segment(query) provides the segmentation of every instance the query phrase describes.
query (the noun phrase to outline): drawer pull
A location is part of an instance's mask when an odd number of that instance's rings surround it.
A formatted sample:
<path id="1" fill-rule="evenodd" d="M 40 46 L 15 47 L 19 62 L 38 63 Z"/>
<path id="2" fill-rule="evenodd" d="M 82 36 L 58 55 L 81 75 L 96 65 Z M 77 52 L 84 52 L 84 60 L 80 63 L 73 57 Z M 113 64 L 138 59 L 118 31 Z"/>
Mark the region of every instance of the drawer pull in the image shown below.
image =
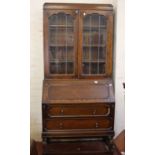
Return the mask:
<path id="1" fill-rule="evenodd" d="M 110 108 L 108 106 L 108 110 L 106 114 L 102 115 L 103 116 L 108 116 L 110 113 Z"/>
<path id="2" fill-rule="evenodd" d="M 62 130 L 63 127 L 63 123 L 60 123 L 59 126 Z"/>
<path id="3" fill-rule="evenodd" d="M 63 115 L 64 111 L 65 110 L 61 109 L 61 115 Z"/>
<path id="4" fill-rule="evenodd" d="M 108 116 L 110 113 L 110 108 L 108 106 L 108 110 L 107 113 L 106 113 L 103 115 L 101 116 Z M 93 115 L 96 115 L 97 110 L 96 109 L 93 111 Z"/>
<path id="5" fill-rule="evenodd" d="M 96 108 L 93 112 L 93 115 L 97 114 L 96 113 Z"/>
<path id="6" fill-rule="evenodd" d="M 100 127 L 99 126 L 98 122 L 97 124 L 96 122 L 96 128 Z"/>

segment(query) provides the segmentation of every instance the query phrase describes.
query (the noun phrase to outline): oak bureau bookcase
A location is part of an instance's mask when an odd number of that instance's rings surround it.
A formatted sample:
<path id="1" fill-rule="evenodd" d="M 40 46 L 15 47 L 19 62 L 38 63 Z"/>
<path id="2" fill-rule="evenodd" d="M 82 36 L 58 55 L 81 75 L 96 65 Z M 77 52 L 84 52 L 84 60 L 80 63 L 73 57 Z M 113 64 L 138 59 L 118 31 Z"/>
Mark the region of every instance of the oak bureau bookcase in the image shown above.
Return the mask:
<path id="1" fill-rule="evenodd" d="M 43 87 L 42 110 L 42 116 L 43 120 L 42 127 L 43 132 L 42 133 L 43 142 L 47 144 L 53 141 L 81 140 L 103 138 L 107 137 L 111 139 L 114 135 L 114 112 L 115 104 L 113 88 L 112 71 L 112 61 L 113 39 L 113 6 L 109 4 L 67 4 L 45 3 L 43 13 L 44 23 L 43 21 L 44 31 L 44 76 Z"/>

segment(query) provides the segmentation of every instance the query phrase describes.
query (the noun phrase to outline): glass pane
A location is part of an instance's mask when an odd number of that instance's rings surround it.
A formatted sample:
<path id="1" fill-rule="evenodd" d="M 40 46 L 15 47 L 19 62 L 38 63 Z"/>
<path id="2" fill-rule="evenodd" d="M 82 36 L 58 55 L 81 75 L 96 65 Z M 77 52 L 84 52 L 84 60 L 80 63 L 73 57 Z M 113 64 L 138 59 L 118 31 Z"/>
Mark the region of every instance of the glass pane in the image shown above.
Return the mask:
<path id="1" fill-rule="evenodd" d="M 91 63 L 91 74 L 97 74 L 97 70 L 98 72 L 97 68 L 97 66 L 98 68 L 97 63 Z"/>
<path id="2" fill-rule="evenodd" d="M 106 42 L 106 36 L 107 38 L 106 33 L 106 29 L 102 28 L 100 28 L 100 37 L 99 41 L 101 42 L 99 42 L 101 46 L 105 46 Z"/>
<path id="3" fill-rule="evenodd" d="M 98 61 L 98 48 L 96 47 L 91 47 L 91 62 L 94 61 Z"/>
<path id="4" fill-rule="evenodd" d="M 60 13 L 52 15 L 49 18 L 49 40 L 48 45 L 49 43 L 49 59 L 50 67 L 49 69 L 51 74 L 74 74 L 74 49 L 75 51 L 74 46 L 74 20 L 72 16 L 71 15 L 60 12 Z"/>
<path id="5" fill-rule="evenodd" d="M 91 26 L 93 27 L 97 27 L 98 28 L 100 23 L 99 22 L 99 14 L 95 14 L 95 13 L 91 15 Z"/>
<path id="6" fill-rule="evenodd" d="M 67 63 L 58 63 L 58 73 L 61 74 L 65 74 L 66 64 Z"/>
<path id="7" fill-rule="evenodd" d="M 86 16 L 85 17 L 83 22 L 85 27 L 89 26 L 88 27 L 91 25 L 90 24 L 90 16 L 88 15 Z"/>
<path id="8" fill-rule="evenodd" d="M 90 76 L 94 74 L 97 75 L 104 74 L 105 72 L 105 65 L 106 47 L 106 37 L 107 39 L 106 29 L 107 21 L 105 16 L 95 13 L 91 14 L 89 14 L 85 16 L 84 15 L 83 24 L 83 45 L 82 62 L 83 65 L 82 70 L 82 74 L 90 75 Z"/>
<path id="9" fill-rule="evenodd" d="M 54 62 L 50 63 L 50 72 L 54 74 L 65 74 L 66 67 L 66 63 L 52 63 Z"/>
<path id="10" fill-rule="evenodd" d="M 73 26 L 74 22 L 73 24 L 73 17 L 69 15 L 67 15 L 67 25 L 69 26 Z"/>
<path id="11" fill-rule="evenodd" d="M 70 61 L 73 62 L 74 61 L 73 52 L 73 47 L 67 47 L 67 59 L 69 63 Z"/>
<path id="12" fill-rule="evenodd" d="M 90 69 L 89 64 L 90 63 L 83 63 L 83 74 L 89 74 L 89 69 L 90 71 L 89 67 Z"/>
<path id="13" fill-rule="evenodd" d="M 98 56 L 99 61 L 105 61 L 106 48 L 100 47 L 99 48 L 99 58 Z"/>
<path id="14" fill-rule="evenodd" d="M 106 17 L 102 15 L 100 15 L 100 26 L 104 26 L 102 27 L 106 26 L 107 22 Z"/>
<path id="15" fill-rule="evenodd" d="M 89 61 L 89 57 L 90 53 L 89 55 L 90 51 L 89 53 L 89 48 L 85 47 L 83 49 L 83 61 Z"/>
<path id="16" fill-rule="evenodd" d="M 103 63 L 99 63 L 99 74 L 104 74 L 105 72 L 105 64 Z"/>
<path id="17" fill-rule="evenodd" d="M 72 62 L 68 62 L 67 65 L 67 73 L 69 74 L 73 74 L 73 63 Z"/>
<path id="18" fill-rule="evenodd" d="M 50 63 L 50 73 L 57 73 L 58 69 L 58 67 L 56 63 Z"/>

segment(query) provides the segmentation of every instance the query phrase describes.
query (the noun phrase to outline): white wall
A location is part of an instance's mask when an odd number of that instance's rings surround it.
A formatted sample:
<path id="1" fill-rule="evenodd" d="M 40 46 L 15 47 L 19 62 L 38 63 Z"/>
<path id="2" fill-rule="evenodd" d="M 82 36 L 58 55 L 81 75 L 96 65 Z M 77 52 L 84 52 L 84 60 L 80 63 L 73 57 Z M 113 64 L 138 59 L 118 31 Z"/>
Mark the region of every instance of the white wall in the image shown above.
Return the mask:
<path id="1" fill-rule="evenodd" d="M 116 135 L 120 133 L 125 127 L 125 108 L 124 95 L 124 91 L 122 83 L 125 81 L 124 68 L 125 65 L 124 60 L 125 49 L 124 44 L 125 40 L 124 33 L 124 27 L 125 19 L 124 21 L 125 15 L 125 6 L 124 1 L 126 0 L 117 0 L 117 2 L 115 10 L 115 28 L 114 51 L 114 73 L 115 91 L 115 97 L 116 101 L 115 114 L 115 131 Z"/>
<path id="2" fill-rule="evenodd" d="M 36 0 L 32 0 L 31 3 L 31 14 L 30 12 L 31 20 L 30 22 L 31 26 L 31 36 L 30 40 L 31 44 L 31 52 L 30 56 L 31 64 L 31 70 L 30 68 L 31 75 L 30 79 L 31 79 L 30 93 L 31 101 L 30 105 L 31 111 L 30 117 L 31 121 L 30 128 L 31 126 L 31 137 L 37 140 L 41 140 L 42 121 L 41 116 L 42 115 L 41 110 L 42 89 L 43 71 L 43 15 L 43 4 L 46 2 L 57 2 L 64 3 L 67 1 L 63 0 L 48 0 L 50 1 L 44 0 L 40 1 Z M 124 33 L 124 27 L 122 27 L 124 23 L 123 24 L 124 20 L 122 17 L 121 13 L 123 13 L 124 6 L 123 1 L 124 0 L 120 0 L 118 4 L 120 11 L 117 11 L 118 20 L 116 24 L 117 26 L 116 30 L 117 34 L 116 39 L 120 39 L 116 41 L 115 53 L 116 53 L 115 59 L 116 57 L 116 65 L 115 63 L 116 69 L 114 78 L 116 82 L 115 84 L 116 98 L 116 117 L 115 124 L 116 134 L 121 131 L 124 127 L 124 106 L 123 108 L 124 103 L 121 83 L 124 78 L 124 68 L 121 67 L 124 66 L 123 58 L 124 54 L 123 46 L 124 42 L 122 36 Z M 116 8 L 117 4 L 116 0 L 84 0 L 86 1 L 80 0 L 68 0 L 67 3 L 106 3 L 113 4 Z M 120 36 L 118 34 L 118 33 L 122 35 Z M 121 28 L 119 27 L 121 24 Z"/>

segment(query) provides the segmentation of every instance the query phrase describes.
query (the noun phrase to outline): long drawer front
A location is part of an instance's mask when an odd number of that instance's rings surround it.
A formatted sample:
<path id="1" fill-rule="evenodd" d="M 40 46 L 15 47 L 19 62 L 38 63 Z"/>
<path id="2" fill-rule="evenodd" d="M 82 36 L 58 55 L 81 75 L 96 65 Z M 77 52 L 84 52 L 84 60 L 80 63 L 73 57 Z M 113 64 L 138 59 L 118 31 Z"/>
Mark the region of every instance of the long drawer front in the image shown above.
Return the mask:
<path id="1" fill-rule="evenodd" d="M 80 141 L 81 142 L 77 141 L 79 142 L 55 142 L 50 144 L 44 145 L 44 153 L 48 155 L 108 155 L 112 155 L 112 151 L 110 154 L 110 149 L 108 145 L 102 141 L 88 141 L 84 142 Z M 107 154 L 108 152 L 109 154 Z"/>
<path id="2" fill-rule="evenodd" d="M 67 116 L 98 116 L 96 115 L 105 116 L 111 116 L 113 115 L 113 111 L 112 106 L 111 106 L 107 104 L 94 104 L 80 105 L 77 104 L 73 105 L 43 105 L 46 107 L 42 110 L 44 110 L 44 117 L 47 118 L 52 118 L 56 116 L 58 117 Z"/>
<path id="3" fill-rule="evenodd" d="M 63 118 L 59 119 L 61 118 L 48 119 L 44 120 L 44 130 L 46 131 L 53 130 L 57 130 L 74 129 L 105 129 L 109 130 L 107 129 L 112 129 L 113 125 L 113 119 L 110 117 L 103 117 L 99 118 Z"/>

